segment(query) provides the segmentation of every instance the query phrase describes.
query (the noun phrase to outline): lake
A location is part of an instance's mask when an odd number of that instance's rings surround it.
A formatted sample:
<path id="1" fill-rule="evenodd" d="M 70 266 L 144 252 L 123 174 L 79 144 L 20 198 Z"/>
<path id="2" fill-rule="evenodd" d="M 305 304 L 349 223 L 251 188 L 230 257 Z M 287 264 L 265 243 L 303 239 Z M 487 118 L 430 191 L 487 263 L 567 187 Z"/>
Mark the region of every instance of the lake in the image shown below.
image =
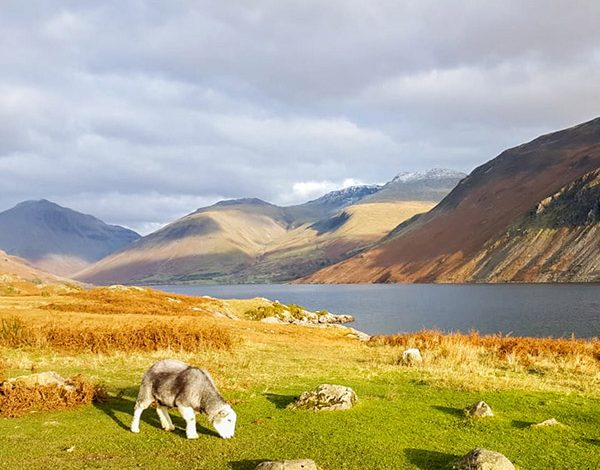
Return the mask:
<path id="1" fill-rule="evenodd" d="M 165 291 L 199 296 L 207 295 L 219 298 L 241 298 L 264 297 L 284 303 L 300 304 L 311 310 L 326 309 L 333 313 L 348 313 L 354 315 L 356 321 L 350 325 L 369 334 L 389 334 L 436 328 L 447 332 L 454 331 L 468 332 L 473 329 L 485 334 L 494 333 L 511 334 L 515 336 L 562 337 L 574 335 L 583 338 L 600 336 L 600 284 L 498 284 L 452 285 L 442 284 L 308 285 L 265 284 L 261 285 L 188 285 L 154 286 Z"/>

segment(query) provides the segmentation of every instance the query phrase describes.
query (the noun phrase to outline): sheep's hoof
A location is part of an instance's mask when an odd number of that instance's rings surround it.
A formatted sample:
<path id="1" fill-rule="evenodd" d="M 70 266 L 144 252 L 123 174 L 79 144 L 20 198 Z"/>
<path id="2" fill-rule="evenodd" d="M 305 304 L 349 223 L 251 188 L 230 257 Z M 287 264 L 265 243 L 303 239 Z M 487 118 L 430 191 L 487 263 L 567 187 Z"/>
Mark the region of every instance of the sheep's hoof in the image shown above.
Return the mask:
<path id="1" fill-rule="evenodd" d="M 167 432 L 170 432 L 175 430 L 175 426 L 166 426 L 168 427 L 163 427 L 163 430 Z"/>
<path id="2" fill-rule="evenodd" d="M 196 432 L 196 434 L 187 435 L 187 439 L 198 439 L 199 437 L 199 436 Z"/>
<path id="3" fill-rule="evenodd" d="M 140 432 L 139 428 L 132 428 L 130 429 L 132 433 L 136 433 L 136 434 Z"/>

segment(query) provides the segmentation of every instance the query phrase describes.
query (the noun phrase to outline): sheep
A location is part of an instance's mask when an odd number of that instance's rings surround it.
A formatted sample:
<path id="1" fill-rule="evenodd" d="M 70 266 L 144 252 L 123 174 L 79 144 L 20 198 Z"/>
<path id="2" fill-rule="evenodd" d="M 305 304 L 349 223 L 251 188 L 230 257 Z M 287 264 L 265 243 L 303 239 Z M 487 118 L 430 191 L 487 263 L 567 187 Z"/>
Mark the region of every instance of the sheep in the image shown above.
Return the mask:
<path id="1" fill-rule="evenodd" d="M 195 417 L 195 411 L 205 413 L 220 436 L 225 439 L 233 438 L 237 416 L 235 412 L 219 393 L 212 378 L 207 371 L 176 360 L 162 360 L 151 366 L 143 376 L 134 411 L 133 419 L 130 428 L 133 433 L 139 433 L 139 427 L 141 414 L 155 399 L 157 403 L 157 413 L 163 429 L 170 432 L 175 429 L 168 412 L 169 408 L 177 407 L 181 415 L 186 420 L 186 435 L 188 439 L 198 439 Z"/>

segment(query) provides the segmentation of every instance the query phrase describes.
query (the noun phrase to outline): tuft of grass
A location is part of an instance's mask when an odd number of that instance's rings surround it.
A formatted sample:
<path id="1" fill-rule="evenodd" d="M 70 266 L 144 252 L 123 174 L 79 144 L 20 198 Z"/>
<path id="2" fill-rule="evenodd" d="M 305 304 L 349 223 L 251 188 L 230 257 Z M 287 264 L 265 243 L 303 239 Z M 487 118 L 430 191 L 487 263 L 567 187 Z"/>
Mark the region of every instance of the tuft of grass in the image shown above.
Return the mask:
<path id="1" fill-rule="evenodd" d="M 291 304 L 285 305 L 274 301 L 272 304 L 266 305 L 260 305 L 254 308 L 245 311 L 244 316 L 247 318 L 258 321 L 269 317 L 275 317 L 281 319 L 288 315 L 295 319 L 300 320 L 306 317 L 305 308 L 296 304 Z M 326 311 L 320 311 L 326 313 Z"/>
<path id="2" fill-rule="evenodd" d="M 286 307 L 282 304 L 278 303 L 274 303 L 270 305 L 260 305 L 252 309 L 248 310 L 243 314 L 248 318 L 259 321 L 265 318 L 270 317 L 275 317 L 279 318 L 287 311 Z"/>
<path id="3" fill-rule="evenodd" d="M 30 331 L 22 320 L 17 317 L 11 317 L 9 318 L 4 318 L 0 320 L 0 344 L 9 347 L 16 347 L 24 345 L 29 345 L 30 337 L 29 338 Z"/>

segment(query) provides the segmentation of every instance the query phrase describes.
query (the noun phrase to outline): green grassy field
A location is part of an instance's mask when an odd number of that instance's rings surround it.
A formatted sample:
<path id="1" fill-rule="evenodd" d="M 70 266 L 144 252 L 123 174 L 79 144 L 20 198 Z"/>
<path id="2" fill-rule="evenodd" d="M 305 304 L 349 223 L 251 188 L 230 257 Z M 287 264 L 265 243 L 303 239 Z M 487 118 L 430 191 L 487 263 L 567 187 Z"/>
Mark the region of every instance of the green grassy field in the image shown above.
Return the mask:
<path id="1" fill-rule="evenodd" d="M 203 349 L 195 352 L 159 351 L 98 354 L 34 347 L 0 347 L 0 375 L 12 376 L 51 369 L 65 376 L 80 374 L 93 382 L 105 384 L 111 400 L 62 411 L 30 412 L 18 418 L 0 418 L 0 461 L 4 468 L 163 468 L 252 469 L 262 460 L 308 458 L 315 460 L 321 469 L 450 469 L 452 462 L 477 446 L 504 453 L 519 469 L 600 469 L 600 397 L 597 359 L 577 356 L 550 364 L 546 359 L 520 367 L 513 356 L 509 362 L 492 363 L 485 359 L 483 351 L 459 344 L 423 351 L 425 363 L 413 368 L 395 363 L 403 348 L 379 343 L 366 344 L 345 337 L 343 331 L 190 316 L 186 321 L 215 322 L 233 336 L 233 348 Z M 234 439 L 221 440 L 202 416 L 198 420 L 199 440 L 186 440 L 183 422 L 176 411 L 171 412 L 177 429 L 171 433 L 161 430 L 155 410 L 147 409 L 142 418 L 140 435 L 128 431 L 140 377 L 153 362 L 166 357 L 181 359 L 210 370 L 224 396 L 232 403 L 239 416 Z M 42 322 L 47 316 L 57 323 L 91 325 L 118 324 L 120 315 L 57 311 L 40 308 L 41 304 L 60 301 L 60 297 L 22 299 L 11 297 L 0 302 L 0 316 L 18 313 L 20 318 Z M 359 396 L 359 402 L 352 410 L 331 412 L 292 411 L 285 407 L 299 394 L 324 382 L 352 386 Z M 496 417 L 476 420 L 464 417 L 463 408 L 482 399 L 493 408 Z M 565 426 L 531 430 L 530 425 L 554 417 Z M 153 315 L 127 315 L 122 328 L 161 316 Z"/>
<path id="2" fill-rule="evenodd" d="M 323 469 L 405 468 L 424 469 L 448 468 L 452 461 L 475 447 L 484 447 L 504 453 L 521 469 L 600 469 L 600 403 L 598 399 L 574 394 L 512 390 L 466 390 L 438 386 L 428 373 L 404 368 L 376 370 L 365 364 L 341 367 L 314 354 L 297 357 L 283 346 L 262 350 L 264 363 L 252 361 L 252 353 L 261 355 L 261 350 L 247 351 L 247 357 L 231 356 L 232 367 L 227 366 L 227 353 L 198 357 L 176 355 L 81 357 L 74 360 L 61 356 L 37 358 L 19 353 L 22 363 L 32 360 L 65 374 L 80 373 L 106 383 L 113 398 L 108 402 L 60 412 L 36 412 L 20 418 L 0 419 L 0 459 L 6 468 L 156 468 L 251 469 L 260 461 L 269 459 L 313 458 Z M 139 436 L 127 431 L 140 377 L 146 366 L 162 356 L 182 358 L 207 365 L 221 384 L 222 393 L 233 402 L 239 416 L 235 439 L 221 440 L 202 417 L 198 421 L 200 440 L 185 440 L 183 421 L 174 410 L 172 414 L 177 428 L 173 433 L 163 432 L 153 408 L 145 411 Z M 360 403 L 350 411 L 326 412 L 290 411 L 285 406 L 304 390 L 329 382 L 352 386 L 360 397 Z M 462 408 L 481 399 L 487 400 L 497 415 L 493 418 L 474 420 L 463 417 Z M 529 429 L 528 425 L 554 417 L 567 426 L 559 428 Z M 269 359 L 278 363 L 269 374 Z"/>

